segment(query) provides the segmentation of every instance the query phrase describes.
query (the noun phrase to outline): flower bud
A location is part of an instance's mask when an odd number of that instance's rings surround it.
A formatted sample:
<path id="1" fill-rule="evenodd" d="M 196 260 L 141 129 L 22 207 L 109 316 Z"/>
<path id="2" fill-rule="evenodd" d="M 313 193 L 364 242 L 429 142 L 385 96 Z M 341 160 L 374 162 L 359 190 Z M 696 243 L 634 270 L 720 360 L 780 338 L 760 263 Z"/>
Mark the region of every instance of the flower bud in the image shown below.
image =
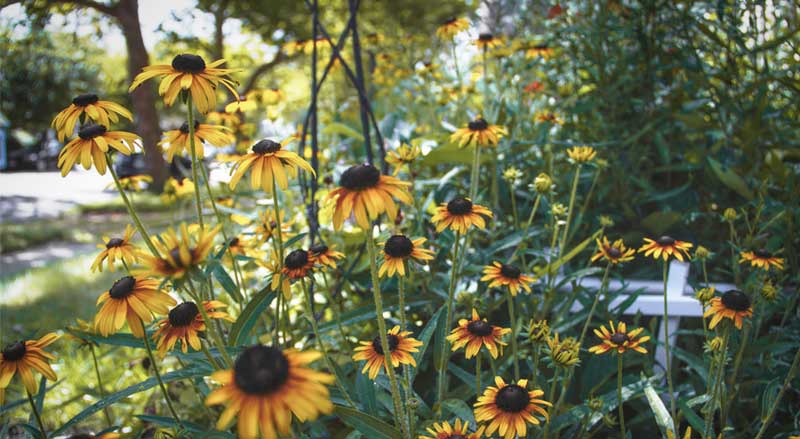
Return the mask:
<path id="1" fill-rule="evenodd" d="M 540 344 L 545 342 L 549 338 L 550 332 L 550 328 L 548 324 L 547 320 L 543 320 L 535 321 L 530 321 L 529 337 L 532 343 L 536 344 Z"/>
<path id="2" fill-rule="evenodd" d="M 710 255 L 711 253 L 708 249 L 703 246 L 698 246 L 696 250 L 695 251 L 695 258 L 701 260 L 707 259 Z"/>
<path id="3" fill-rule="evenodd" d="M 553 184 L 552 180 L 548 174 L 544 173 L 540 173 L 535 179 L 533 185 L 536 191 L 540 194 L 545 194 L 550 192 Z"/>
<path id="4" fill-rule="evenodd" d="M 697 300 L 701 302 L 704 306 L 708 304 L 715 294 L 715 287 L 705 287 L 697 291 L 695 296 Z"/>
<path id="5" fill-rule="evenodd" d="M 778 288 L 771 282 L 773 281 L 767 280 L 764 284 L 761 290 L 761 295 L 765 300 L 769 302 L 773 302 L 777 298 L 778 294 Z"/>
<path id="6" fill-rule="evenodd" d="M 737 215 L 736 211 L 732 208 L 726 208 L 723 214 L 724 219 L 729 222 L 733 222 L 737 219 Z"/>

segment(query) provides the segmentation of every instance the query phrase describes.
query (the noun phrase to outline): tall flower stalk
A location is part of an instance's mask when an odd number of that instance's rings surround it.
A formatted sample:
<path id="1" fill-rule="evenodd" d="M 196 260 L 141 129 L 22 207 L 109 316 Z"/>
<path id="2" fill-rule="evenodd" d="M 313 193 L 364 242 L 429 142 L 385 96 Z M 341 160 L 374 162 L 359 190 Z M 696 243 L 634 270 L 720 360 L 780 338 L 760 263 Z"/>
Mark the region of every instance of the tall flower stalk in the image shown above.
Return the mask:
<path id="1" fill-rule="evenodd" d="M 410 439 L 410 433 L 406 431 L 405 423 L 403 419 L 403 405 L 401 401 L 398 383 L 392 363 L 390 346 L 388 342 L 387 332 L 385 320 L 383 316 L 384 312 L 377 266 L 377 253 L 371 227 L 366 232 L 366 236 L 372 283 L 373 296 L 376 313 L 376 317 L 381 345 L 383 347 L 386 365 L 386 372 L 389 378 L 393 403 L 395 412 L 395 420 L 401 432 L 402 437 Z"/>
<path id="2" fill-rule="evenodd" d="M 457 276 L 460 246 L 461 234 L 458 230 L 455 234 L 455 239 L 452 256 L 452 264 L 450 280 L 448 291 L 448 297 L 446 305 L 445 324 L 445 329 L 449 330 L 452 325 L 452 319 L 456 280 Z M 442 409 L 441 405 L 444 399 L 444 391 L 446 379 L 446 367 L 448 355 L 446 338 L 442 336 L 440 348 L 441 356 L 438 367 L 439 374 L 437 388 L 437 393 L 438 413 L 440 414 Z"/>
<path id="3" fill-rule="evenodd" d="M 173 405 L 173 403 L 165 385 L 159 370 L 158 363 L 153 353 L 149 339 L 149 335 L 145 332 L 143 338 L 145 347 L 153 369 L 156 378 L 169 410 L 176 423 L 182 428 L 183 425 Z M 145 323 L 140 319 L 141 326 L 145 328 Z M 197 308 L 203 308 L 202 306 Z"/>
<path id="4" fill-rule="evenodd" d="M 195 140 L 194 114 L 191 93 L 187 93 L 186 106 L 187 104 L 187 120 L 189 133 L 188 133 L 190 144 L 190 151 L 192 166 L 192 178 L 194 183 L 195 201 L 199 225 L 203 228 L 204 224 L 202 210 L 200 187 L 200 182 L 198 174 L 198 169 L 197 154 Z"/>
<path id="5" fill-rule="evenodd" d="M 663 325 L 664 339 L 666 371 L 670 401 L 670 412 L 674 423 L 677 424 L 677 416 L 675 397 L 672 373 L 672 363 L 669 339 L 669 323 L 668 300 L 667 290 L 668 284 L 668 277 L 669 259 L 663 260 L 663 271 L 662 275 L 663 279 Z M 676 424 L 675 431 L 679 430 Z"/>

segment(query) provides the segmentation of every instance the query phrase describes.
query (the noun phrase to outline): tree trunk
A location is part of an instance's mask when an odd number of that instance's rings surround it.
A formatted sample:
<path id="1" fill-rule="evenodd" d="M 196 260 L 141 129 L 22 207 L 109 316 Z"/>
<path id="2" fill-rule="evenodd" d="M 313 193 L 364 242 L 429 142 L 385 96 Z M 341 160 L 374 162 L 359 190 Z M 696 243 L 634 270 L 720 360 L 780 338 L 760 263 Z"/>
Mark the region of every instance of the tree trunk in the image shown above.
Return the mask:
<path id="1" fill-rule="evenodd" d="M 147 171 L 153 178 L 153 189 L 160 191 L 167 176 L 167 170 L 160 148 L 157 144 L 161 136 L 158 114 L 156 108 L 156 99 L 155 86 L 151 81 L 139 87 L 131 93 L 137 133 L 142 139 L 144 151 L 144 157 Z M 131 81 L 145 66 L 149 65 L 149 56 L 143 41 L 138 11 L 138 0 L 121 0 L 116 6 L 114 15 L 120 26 L 125 39 L 128 56 L 128 73 Z"/>

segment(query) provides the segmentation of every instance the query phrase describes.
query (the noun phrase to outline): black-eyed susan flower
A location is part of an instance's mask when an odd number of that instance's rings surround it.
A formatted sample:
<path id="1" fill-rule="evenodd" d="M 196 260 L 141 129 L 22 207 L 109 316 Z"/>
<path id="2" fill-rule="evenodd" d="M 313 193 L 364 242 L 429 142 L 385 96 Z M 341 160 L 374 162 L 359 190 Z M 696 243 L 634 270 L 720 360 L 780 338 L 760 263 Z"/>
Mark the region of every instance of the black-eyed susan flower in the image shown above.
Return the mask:
<path id="1" fill-rule="evenodd" d="M 177 178 L 169 177 L 166 181 L 162 192 L 160 196 L 161 200 L 167 205 L 173 204 L 178 201 L 189 197 L 194 194 L 195 188 L 194 184 L 190 179 L 181 177 L 182 178 Z"/>
<path id="2" fill-rule="evenodd" d="M 222 125 L 231 128 L 237 127 L 241 121 L 239 115 L 235 114 L 231 114 L 223 112 L 211 111 L 206 116 L 206 120 L 209 124 L 216 125 Z"/>
<path id="3" fill-rule="evenodd" d="M 587 146 L 575 146 L 568 149 L 567 152 L 569 159 L 578 164 L 582 164 L 591 162 L 596 156 L 596 151 L 593 147 Z"/>
<path id="4" fill-rule="evenodd" d="M 409 183 L 388 175 L 384 175 L 375 167 L 369 164 L 363 164 L 350 167 L 340 177 L 339 187 L 329 192 L 326 198 L 334 201 L 333 225 L 335 230 L 340 230 L 346 218 L 353 216 L 360 227 L 368 230 L 371 220 L 377 219 L 384 211 L 392 221 L 397 217 L 398 209 L 394 199 L 408 205 L 412 204 L 413 200 L 408 190 Z"/>
<path id="5" fill-rule="evenodd" d="M 224 109 L 226 113 L 243 113 L 257 109 L 257 104 L 255 100 L 250 96 L 239 96 L 239 98 L 230 103 L 226 105 Z"/>
<path id="6" fill-rule="evenodd" d="M 515 266 L 494 261 L 492 265 L 484 266 L 481 281 L 489 281 L 489 288 L 504 286 L 508 287 L 512 296 L 516 296 L 521 288 L 527 292 L 531 292 L 530 284 L 534 282 L 536 278 L 522 274 L 521 270 Z"/>
<path id="7" fill-rule="evenodd" d="M 426 261 L 433 259 L 433 252 L 422 247 L 427 238 L 417 238 L 412 240 L 403 235 L 393 235 L 383 244 L 383 262 L 379 270 L 379 276 L 383 277 L 384 275 L 393 276 L 397 273 L 401 276 L 406 276 L 406 271 L 405 264 L 407 260 L 414 260 L 419 263 L 426 263 Z"/>
<path id="8" fill-rule="evenodd" d="M 554 49 L 546 44 L 538 44 L 533 46 L 526 49 L 525 53 L 525 57 L 529 59 L 540 57 L 544 59 L 549 59 L 554 53 Z"/>
<path id="9" fill-rule="evenodd" d="M 174 57 L 170 65 L 155 65 L 144 67 L 142 72 L 135 77 L 129 89 L 130 93 L 147 80 L 158 77 L 162 78 L 158 89 L 159 95 L 163 97 L 165 105 L 172 106 L 181 91 L 186 90 L 191 94 L 192 100 L 198 111 L 205 114 L 214 109 L 217 101 L 216 90 L 219 85 L 225 86 L 236 99 L 238 95 L 235 89 L 236 83 L 228 76 L 238 70 L 218 67 L 226 62 L 223 58 L 207 65 L 202 57 L 192 54 L 180 54 Z"/>
<path id="10" fill-rule="evenodd" d="M 402 364 L 406 364 L 416 368 L 416 362 L 411 354 L 418 351 L 418 347 L 424 343 L 413 338 L 410 331 L 400 331 L 399 324 L 387 332 L 387 341 L 391 355 L 392 367 L 398 367 Z M 361 372 L 368 373 L 369 378 L 375 380 L 382 367 L 386 370 L 388 365 L 382 345 L 380 336 L 376 336 L 372 341 L 360 341 L 360 346 L 354 349 L 356 353 L 352 358 L 356 361 L 367 360 Z"/>
<path id="11" fill-rule="evenodd" d="M 450 137 L 450 141 L 457 144 L 460 148 L 467 147 L 477 146 L 484 147 L 496 147 L 503 136 L 507 135 L 507 131 L 505 127 L 491 124 L 479 116 L 474 120 L 469 122 L 466 127 L 457 129 Z"/>
<path id="12" fill-rule="evenodd" d="M 204 142 L 219 147 L 231 144 L 235 139 L 230 128 L 220 125 L 202 124 L 196 121 L 194 124 L 194 142 L 196 155 L 201 158 L 204 157 Z M 163 138 L 158 144 L 166 149 L 167 157 L 168 162 L 172 162 L 175 154 L 181 152 L 191 155 L 191 146 L 190 131 L 188 122 L 184 122 L 178 129 L 168 131 L 163 134 Z"/>
<path id="13" fill-rule="evenodd" d="M 131 192 L 141 192 L 147 185 L 151 184 L 153 180 L 151 176 L 144 174 L 123 174 L 119 173 L 118 177 L 119 183 L 123 190 Z M 112 182 L 106 188 L 112 188 L 116 185 Z"/>
<path id="14" fill-rule="evenodd" d="M 140 252 L 140 259 L 145 267 L 142 273 L 152 276 L 178 279 L 183 277 L 190 270 L 197 267 L 205 261 L 213 246 L 214 239 L 221 228 L 220 224 L 211 229 L 196 227 L 191 234 L 186 223 L 180 225 L 180 237 L 172 227 L 162 234 L 153 242 L 159 254 L 156 256 L 149 253 Z"/>
<path id="15" fill-rule="evenodd" d="M 84 121 L 92 120 L 99 124 L 107 127 L 119 121 L 119 115 L 133 122 L 133 117 L 130 111 L 120 105 L 110 101 L 100 100 L 96 94 L 87 93 L 76 96 L 70 105 L 56 115 L 51 124 L 52 128 L 56 130 L 58 140 L 63 142 L 66 138 L 72 136 L 76 124 L 80 122 L 80 116 L 85 114 Z"/>
<path id="16" fill-rule="evenodd" d="M 528 333 L 530 341 L 537 346 L 542 345 L 546 343 L 550 336 L 550 328 L 547 320 L 536 320 L 538 321 L 531 320 L 529 324 L 529 329 Z"/>
<path id="17" fill-rule="evenodd" d="M 344 258 L 344 254 L 335 250 L 334 246 L 330 246 L 323 244 L 317 244 L 310 247 L 308 251 L 310 255 L 310 257 L 314 259 L 315 263 L 328 268 L 335 269 L 337 265 L 336 261 Z"/>
<path id="18" fill-rule="evenodd" d="M 394 166 L 394 170 L 393 175 L 396 176 L 404 165 L 409 165 L 420 156 L 421 150 L 418 145 L 411 145 L 403 143 L 396 150 L 387 152 L 386 158 L 386 162 Z"/>
<path id="19" fill-rule="evenodd" d="M 536 114 L 535 119 L 538 122 L 550 123 L 556 125 L 563 125 L 564 121 L 559 115 L 553 112 L 547 111 L 541 111 Z"/>
<path id="20" fill-rule="evenodd" d="M 725 318 L 732 320 L 738 330 L 742 328 L 744 318 L 752 317 L 753 312 L 751 298 L 746 294 L 737 290 L 729 290 L 721 295 L 721 297 L 716 297 L 711 299 L 709 307 L 704 314 L 704 318 L 713 316 L 709 324 L 709 329 L 713 329 Z"/>
<path id="21" fill-rule="evenodd" d="M 638 252 L 644 252 L 646 257 L 652 256 L 656 260 L 661 258 L 666 262 L 671 255 L 680 261 L 684 261 L 684 258 L 690 259 L 689 250 L 693 245 L 692 243 L 677 240 L 669 236 L 662 236 L 656 240 L 644 238 L 645 242 L 642 247 L 638 249 Z"/>
<path id="22" fill-rule="evenodd" d="M 444 21 L 437 27 L 436 32 L 437 37 L 444 40 L 452 40 L 459 33 L 468 29 L 470 24 L 468 20 L 465 18 L 450 17 Z"/>
<path id="23" fill-rule="evenodd" d="M 107 261 L 107 266 L 110 271 L 115 271 L 115 267 L 117 260 L 121 261 L 131 267 L 138 259 L 137 248 L 131 241 L 136 232 L 135 228 L 128 224 L 122 237 L 117 237 L 111 238 L 107 236 L 103 236 L 103 244 L 98 244 L 97 247 L 103 249 L 94 260 L 91 267 L 92 272 L 97 271 L 102 272 L 103 261 Z"/>
<path id="24" fill-rule="evenodd" d="M 80 163 L 87 171 L 93 164 L 101 176 L 105 174 L 107 167 L 106 154 L 110 147 L 125 155 L 133 154 L 136 143 L 140 138 L 136 134 L 120 131 L 107 131 L 106 125 L 90 124 L 82 127 L 79 131 L 77 137 L 66 144 L 59 154 L 57 164 L 61 171 L 62 176 L 66 176 L 76 163 Z"/>
<path id="25" fill-rule="evenodd" d="M 436 208 L 436 212 L 430 220 L 435 224 L 438 233 L 447 228 L 459 233 L 466 233 L 469 227 L 473 225 L 481 229 L 485 228 L 486 224 L 485 218 L 490 218 L 493 216 L 491 211 L 487 208 L 483 206 L 475 204 L 468 198 L 462 197 L 457 197 L 446 203 L 442 203 Z"/>
<path id="26" fill-rule="evenodd" d="M 574 337 L 568 337 L 561 340 L 559 334 L 557 333 L 547 339 L 547 348 L 546 352 L 550 361 L 554 366 L 566 369 L 575 365 L 580 361 L 579 358 L 580 346 Z"/>
<path id="27" fill-rule="evenodd" d="M 18 373 L 27 392 L 32 395 L 37 394 L 39 382 L 33 375 L 33 371 L 37 371 L 50 381 L 57 381 L 57 376 L 50 366 L 48 361 L 56 359 L 53 355 L 43 350 L 60 337 L 55 333 L 49 333 L 36 340 L 23 340 L 14 342 L 6 346 L 0 355 L 0 405 L 4 400 L 4 392 L 15 374 Z"/>
<path id="28" fill-rule="evenodd" d="M 511 329 L 492 325 L 485 318 L 481 319 L 477 311 L 473 308 L 471 320 L 463 319 L 459 320 L 458 325 L 446 338 L 452 345 L 452 352 L 464 347 L 465 349 L 465 357 L 469 359 L 477 355 L 483 345 L 486 347 L 492 357 L 496 359 L 499 354 L 498 344 L 500 347 L 508 345 L 501 338 L 506 334 L 511 333 Z"/>
<path id="29" fill-rule="evenodd" d="M 277 227 L 277 223 L 274 209 L 267 209 L 259 213 L 258 220 L 253 231 L 260 243 L 265 243 L 271 239 L 276 232 Z M 285 213 L 282 209 L 279 213 L 281 221 L 281 237 L 284 243 L 293 236 L 292 229 L 294 222 L 292 218 L 286 219 Z"/>
<path id="30" fill-rule="evenodd" d="M 272 346 L 256 345 L 247 348 L 237 357 L 231 370 L 217 371 L 210 378 L 223 386 L 209 393 L 205 405 L 227 404 L 216 424 L 217 430 L 227 430 L 238 413 L 238 437 L 276 439 L 280 436 L 289 435 L 293 415 L 301 422 L 314 420 L 322 414 L 332 414 L 333 407 L 327 386 L 335 381 L 332 375 L 314 370 L 307 365 L 322 357 L 320 353 L 313 351 L 302 352 L 291 349 L 283 350 Z"/>
<path id="31" fill-rule="evenodd" d="M 601 259 L 615 265 L 621 263 L 630 261 L 634 259 L 635 250 L 631 248 L 626 247 L 622 239 L 619 239 L 611 243 L 605 235 L 602 239 L 596 239 L 597 247 L 597 252 L 591 258 L 591 262 L 596 262 Z"/>
<path id="32" fill-rule="evenodd" d="M 284 263 L 281 272 L 286 278 L 294 280 L 301 279 L 309 275 L 313 268 L 316 260 L 310 255 L 308 251 L 301 249 L 296 249 L 289 253 L 284 259 Z"/>
<path id="33" fill-rule="evenodd" d="M 203 349 L 198 334 L 206 330 L 206 325 L 202 315 L 196 303 L 189 301 L 177 305 L 168 312 L 167 317 L 157 323 L 158 329 L 152 336 L 157 340 L 157 347 L 159 354 L 163 356 L 174 348 L 177 341 L 181 341 L 181 349 L 184 353 L 188 352 L 188 345 L 197 351 Z M 235 320 L 227 313 L 222 310 L 228 306 L 220 301 L 213 300 L 202 302 L 209 319 L 221 319 L 231 322 Z"/>
<path id="34" fill-rule="evenodd" d="M 123 327 L 126 321 L 134 336 L 141 338 L 145 335 L 143 324 L 153 321 L 153 314 L 166 314 L 171 306 L 175 305 L 176 301 L 160 289 L 158 280 L 142 277 L 126 276 L 117 280 L 108 291 L 104 292 L 97 300 L 97 305 L 102 305 L 95 315 L 95 328 L 101 335 L 106 336 L 116 333 Z"/>
<path id="35" fill-rule="evenodd" d="M 491 33 L 481 33 L 478 37 L 474 42 L 476 47 L 481 50 L 488 50 L 496 48 L 502 46 L 503 42 L 502 38 L 498 37 Z"/>
<path id="36" fill-rule="evenodd" d="M 479 423 L 487 423 L 485 434 L 490 437 L 496 431 L 506 439 L 512 439 L 516 437 L 523 438 L 527 437 L 527 424 L 538 425 L 542 422 L 534 414 L 538 414 L 549 420 L 549 416 L 544 406 L 551 407 L 551 403 L 540 398 L 545 394 L 541 389 L 527 391 L 528 380 L 522 379 L 515 383 L 507 384 L 499 375 L 495 380 L 495 386 L 489 386 L 475 403 L 475 420 Z"/>
<path id="37" fill-rule="evenodd" d="M 439 423 L 434 423 L 426 429 L 428 434 L 419 436 L 419 439 L 481 439 L 485 427 L 481 426 L 474 432 L 470 433 L 469 428 L 469 421 L 461 421 L 461 419 L 456 419 L 454 424 L 452 425 L 447 421 Z"/>
<path id="38" fill-rule="evenodd" d="M 244 174 L 250 169 L 251 185 L 254 189 L 259 188 L 268 193 L 272 193 L 274 183 L 281 189 L 285 190 L 288 186 L 288 177 L 297 178 L 297 169 L 300 168 L 316 176 L 315 172 L 309 163 L 297 154 L 282 148 L 292 140 L 287 138 L 282 144 L 268 139 L 264 139 L 253 145 L 251 152 L 238 159 L 231 169 L 233 175 L 229 184 L 230 188 L 234 189 Z"/>
<path id="39" fill-rule="evenodd" d="M 628 350 L 632 350 L 645 355 L 648 351 L 640 345 L 650 340 L 649 336 L 638 337 L 644 328 L 638 328 L 628 332 L 626 323 L 620 321 L 617 325 L 610 321 L 607 329 L 603 324 L 599 329 L 594 329 L 595 335 L 601 340 L 600 344 L 590 347 L 589 352 L 599 355 L 612 351 L 622 354 Z"/>
<path id="40" fill-rule="evenodd" d="M 743 263 L 750 262 L 751 267 L 759 268 L 765 271 L 769 271 L 771 267 L 775 267 L 778 271 L 783 270 L 784 266 L 784 258 L 780 258 L 765 249 L 761 248 L 753 251 L 746 251 L 741 253 L 739 263 Z"/>

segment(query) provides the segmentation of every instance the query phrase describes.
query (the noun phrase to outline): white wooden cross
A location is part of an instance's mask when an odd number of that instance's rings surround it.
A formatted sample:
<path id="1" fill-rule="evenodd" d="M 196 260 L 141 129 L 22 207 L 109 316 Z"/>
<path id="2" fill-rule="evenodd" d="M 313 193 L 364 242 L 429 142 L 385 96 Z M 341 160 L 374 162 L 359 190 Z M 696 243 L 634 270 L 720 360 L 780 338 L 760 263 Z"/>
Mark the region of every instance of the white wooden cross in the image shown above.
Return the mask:
<path id="1" fill-rule="evenodd" d="M 681 317 L 702 317 L 703 312 L 701 304 L 694 296 L 695 292 L 687 282 L 690 267 L 689 263 L 672 260 L 669 267 L 667 289 L 668 307 L 669 311 L 668 330 L 670 337 L 670 346 L 676 346 L 677 336 Z M 637 297 L 633 304 L 624 311 L 625 316 L 640 313 L 646 316 L 663 316 L 663 280 L 627 280 L 623 283 L 617 280 L 609 280 L 608 291 L 617 291 L 624 287 L 629 291 L 643 290 L 641 294 Z M 655 360 L 665 370 L 666 360 L 666 353 L 664 347 L 665 336 L 662 322 L 658 327 L 657 339 L 661 343 L 656 347 Z M 603 279 L 595 277 L 586 277 L 579 279 L 578 284 L 585 289 L 599 291 Z M 611 302 L 609 307 L 614 307 L 629 298 L 629 293 L 620 293 Z M 736 288 L 731 284 L 718 284 L 710 284 L 718 291 L 725 291 Z M 580 311 L 584 306 L 577 300 L 571 307 L 572 312 Z M 571 290 L 572 286 L 568 283 L 564 289 Z"/>

